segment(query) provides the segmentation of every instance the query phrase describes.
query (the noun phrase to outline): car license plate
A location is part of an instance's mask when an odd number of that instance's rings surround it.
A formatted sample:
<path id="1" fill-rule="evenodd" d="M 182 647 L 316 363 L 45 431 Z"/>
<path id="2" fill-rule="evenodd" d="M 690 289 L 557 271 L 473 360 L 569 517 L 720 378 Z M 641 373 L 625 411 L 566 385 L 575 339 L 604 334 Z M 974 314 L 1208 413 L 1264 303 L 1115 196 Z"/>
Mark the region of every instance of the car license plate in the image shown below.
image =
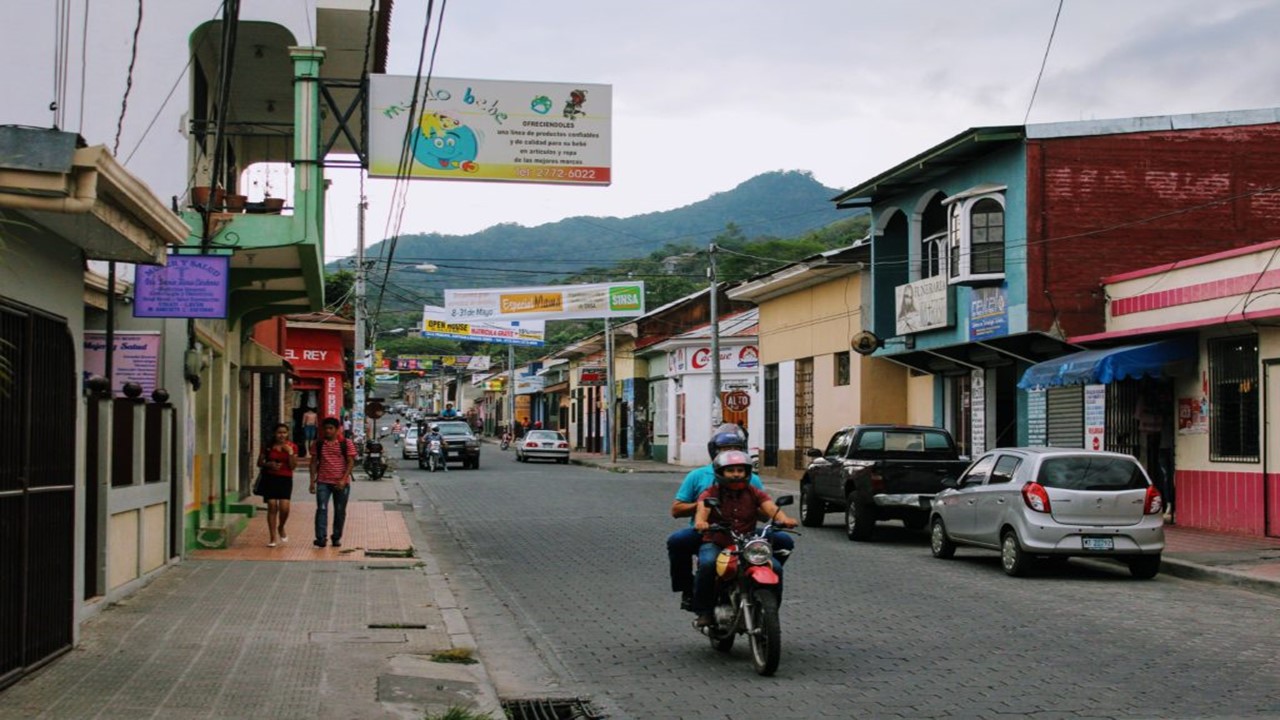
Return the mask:
<path id="1" fill-rule="evenodd" d="M 1083 549 L 1093 551 L 1110 551 L 1114 550 L 1114 541 L 1112 537 L 1089 536 L 1082 537 Z"/>

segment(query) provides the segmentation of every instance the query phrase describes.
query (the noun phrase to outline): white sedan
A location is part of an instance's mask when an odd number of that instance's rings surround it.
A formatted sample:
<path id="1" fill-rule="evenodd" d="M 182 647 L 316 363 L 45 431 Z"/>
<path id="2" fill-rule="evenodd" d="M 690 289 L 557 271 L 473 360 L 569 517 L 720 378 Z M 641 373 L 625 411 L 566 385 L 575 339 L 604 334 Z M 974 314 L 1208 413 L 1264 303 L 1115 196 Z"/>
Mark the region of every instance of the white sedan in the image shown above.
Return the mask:
<path id="1" fill-rule="evenodd" d="M 567 440 L 555 430 L 529 430 L 516 443 L 516 450 L 515 455 L 517 461 L 526 462 L 532 459 L 554 460 L 562 464 L 568 464 L 570 457 L 570 449 Z"/>

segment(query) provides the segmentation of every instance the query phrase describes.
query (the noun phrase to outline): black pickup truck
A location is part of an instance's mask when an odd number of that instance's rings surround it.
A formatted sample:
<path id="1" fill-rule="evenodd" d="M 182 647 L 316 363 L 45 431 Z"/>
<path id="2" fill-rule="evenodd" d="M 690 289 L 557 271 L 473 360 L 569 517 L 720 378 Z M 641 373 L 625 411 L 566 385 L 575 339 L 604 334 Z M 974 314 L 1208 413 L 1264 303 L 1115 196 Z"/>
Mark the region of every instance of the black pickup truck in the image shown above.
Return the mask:
<path id="1" fill-rule="evenodd" d="M 923 528 L 928 521 L 931 498 L 941 490 L 943 479 L 959 477 L 970 462 L 961 457 L 949 432 L 943 428 L 899 425 L 858 425 L 843 428 L 833 435 L 825 450 L 811 449 L 806 454 L 812 458 L 801 481 L 799 511 L 802 524 L 811 527 L 821 526 L 827 512 L 844 509 L 846 533 L 851 540 L 871 540 L 877 520 L 901 519 L 908 528 Z"/>

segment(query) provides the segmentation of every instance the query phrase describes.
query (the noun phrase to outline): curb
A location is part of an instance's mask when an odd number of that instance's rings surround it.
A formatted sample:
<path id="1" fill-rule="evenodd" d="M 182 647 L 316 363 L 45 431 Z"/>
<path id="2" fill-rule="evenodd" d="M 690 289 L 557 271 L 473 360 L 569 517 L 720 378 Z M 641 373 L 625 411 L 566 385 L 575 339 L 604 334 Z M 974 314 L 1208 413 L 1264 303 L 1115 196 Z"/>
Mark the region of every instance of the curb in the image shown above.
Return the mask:
<path id="1" fill-rule="evenodd" d="M 1162 557 L 1161 568 L 1162 573 L 1190 580 L 1211 582 L 1280 596 L 1280 580 L 1255 577 L 1238 570 L 1203 565 L 1166 556 Z"/>
<path id="2" fill-rule="evenodd" d="M 465 691 L 457 692 L 457 699 L 472 702 L 477 713 L 494 718 L 504 717 L 505 713 L 495 685 L 462 609 L 450 585 L 448 576 L 441 571 L 438 561 L 423 537 L 415 515 L 417 509 L 403 484 L 395 485 L 396 503 L 404 508 L 405 519 L 418 552 L 416 557 L 427 580 L 432 602 L 438 610 L 453 649 L 468 649 L 474 653 L 475 664 L 467 665 L 441 664 L 414 658 L 408 667 L 397 668 L 405 674 L 442 682 L 437 689 L 442 691 L 453 683 L 469 684 L 475 687 L 475 695 Z"/>

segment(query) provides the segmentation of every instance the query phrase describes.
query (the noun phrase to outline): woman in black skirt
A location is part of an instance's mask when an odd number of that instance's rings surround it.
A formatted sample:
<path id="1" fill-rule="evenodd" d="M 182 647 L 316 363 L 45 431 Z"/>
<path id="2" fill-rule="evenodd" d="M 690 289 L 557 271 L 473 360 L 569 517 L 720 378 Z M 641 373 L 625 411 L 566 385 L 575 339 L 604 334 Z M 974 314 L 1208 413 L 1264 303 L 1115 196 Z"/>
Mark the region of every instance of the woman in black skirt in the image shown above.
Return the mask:
<path id="1" fill-rule="evenodd" d="M 297 446 L 289 440 L 290 430 L 288 425 L 282 423 L 276 426 L 271 444 L 263 450 L 258 459 L 258 465 L 262 470 L 262 478 L 257 492 L 266 500 L 268 508 L 267 516 L 270 540 L 267 547 L 276 547 L 277 542 L 289 542 L 285 529 L 289 515 L 293 481 L 293 471 L 298 463 Z"/>

